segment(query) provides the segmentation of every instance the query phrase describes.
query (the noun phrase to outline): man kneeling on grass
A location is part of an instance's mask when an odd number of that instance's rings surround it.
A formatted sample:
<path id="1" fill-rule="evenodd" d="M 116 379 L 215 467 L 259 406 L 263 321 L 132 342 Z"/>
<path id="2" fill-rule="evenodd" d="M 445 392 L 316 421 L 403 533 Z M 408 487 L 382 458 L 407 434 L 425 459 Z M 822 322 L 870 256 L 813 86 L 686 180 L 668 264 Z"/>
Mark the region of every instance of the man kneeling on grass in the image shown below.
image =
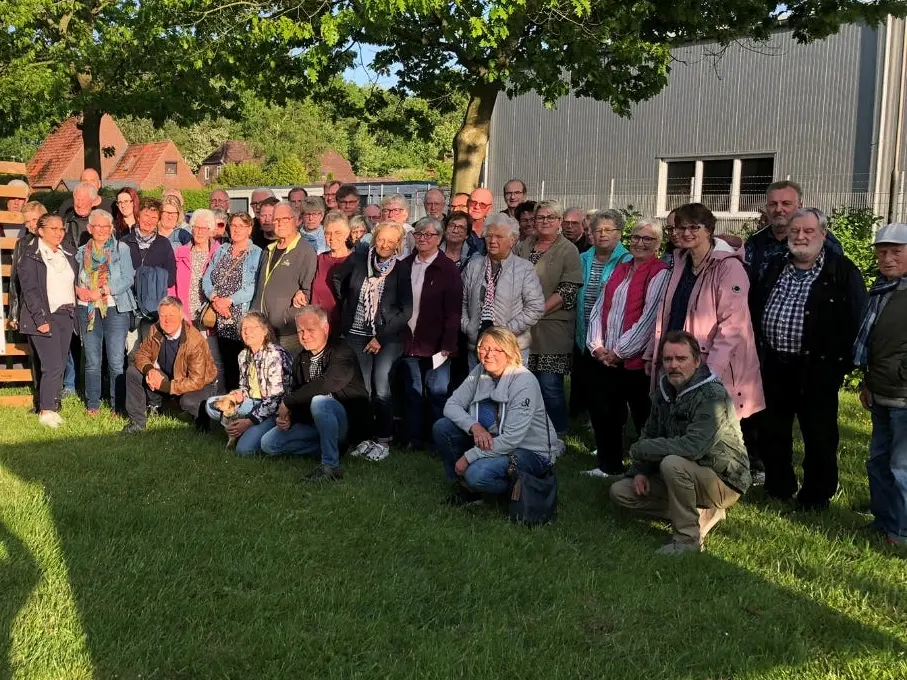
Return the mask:
<path id="1" fill-rule="evenodd" d="M 747 454 L 732 400 L 720 381 L 701 360 L 698 341 L 686 331 L 665 333 L 659 351 L 664 372 L 653 395 L 650 414 L 639 439 L 630 449 L 631 465 L 627 477 L 612 485 L 609 495 L 617 505 L 646 514 L 671 520 L 674 532 L 671 542 L 660 549 L 659 553 L 669 555 L 701 550 L 706 535 L 713 526 L 725 517 L 725 509 L 733 505 L 750 486 L 751 480 Z"/>
<path id="2" fill-rule="evenodd" d="M 371 414 L 369 398 L 355 353 L 344 340 L 331 338 L 328 316 L 321 307 L 310 305 L 300 309 L 295 318 L 298 338 L 303 348 L 293 362 L 291 386 L 278 409 L 275 426 L 261 438 L 261 450 L 267 454 L 295 454 L 314 457 L 320 455 L 321 463 L 307 476 L 310 481 L 332 481 L 341 478 L 340 451 L 348 441 L 358 441 L 370 431 Z"/>
<path id="3" fill-rule="evenodd" d="M 159 411 L 165 399 L 178 399 L 179 408 L 190 415 L 199 429 L 204 429 L 208 418 L 199 419 L 200 407 L 215 393 L 217 370 L 206 340 L 194 326 L 184 320 L 183 306 L 179 299 L 169 296 L 159 302 L 157 323 L 153 325 L 149 334 L 136 351 L 134 362 L 126 371 L 126 411 L 131 421 L 122 432 L 133 433 L 145 430 L 148 409 Z"/>

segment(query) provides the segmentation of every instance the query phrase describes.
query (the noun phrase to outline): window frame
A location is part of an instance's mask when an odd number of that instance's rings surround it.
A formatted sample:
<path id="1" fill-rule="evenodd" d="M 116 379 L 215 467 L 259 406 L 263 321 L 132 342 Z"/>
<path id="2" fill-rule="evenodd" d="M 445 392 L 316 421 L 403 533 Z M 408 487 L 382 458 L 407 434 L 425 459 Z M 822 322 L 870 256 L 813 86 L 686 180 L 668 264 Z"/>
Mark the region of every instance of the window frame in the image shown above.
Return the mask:
<path id="1" fill-rule="evenodd" d="M 772 152 L 753 152 L 742 154 L 724 154 L 693 156 L 658 157 L 658 166 L 656 205 L 656 216 L 663 219 L 667 217 L 667 192 L 668 164 L 679 162 L 694 162 L 694 170 L 691 202 L 701 202 L 702 194 L 704 164 L 709 161 L 732 161 L 732 173 L 728 211 L 717 211 L 713 214 L 720 219 L 741 219 L 758 218 L 761 213 L 740 210 L 740 193 L 743 161 L 751 159 L 772 159 L 772 176 L 769 182 L 777 180 L 776 154 Z"/>
<path id="2" fill-rule="evenodd" d="M 164 174 L 166 176 L 178 176 L 178 161 L 165 161 Z M 173 172 L 168 172 L 168 170 L 171 166 L 173 168 Z"/>

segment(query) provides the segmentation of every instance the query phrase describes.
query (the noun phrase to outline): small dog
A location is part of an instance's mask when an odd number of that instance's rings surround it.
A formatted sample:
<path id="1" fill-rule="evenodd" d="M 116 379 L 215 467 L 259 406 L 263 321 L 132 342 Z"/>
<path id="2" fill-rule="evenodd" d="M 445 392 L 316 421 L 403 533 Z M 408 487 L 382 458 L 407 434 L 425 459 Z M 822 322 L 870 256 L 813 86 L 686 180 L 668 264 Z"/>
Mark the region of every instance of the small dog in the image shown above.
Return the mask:
<path id="1" fill-rule="evenodd" d="M 242 402 L 235 399 L 228 394 L 220 397 L 214 402 L 214 408 L 222 413 L 221 422 L 225 427 L 230 423 L 238 419 L 237 410 Z M 229 437 L 226 445 L 228 449 L 234 449 L 236 444 L 237 439 L 233 437 Z"/>

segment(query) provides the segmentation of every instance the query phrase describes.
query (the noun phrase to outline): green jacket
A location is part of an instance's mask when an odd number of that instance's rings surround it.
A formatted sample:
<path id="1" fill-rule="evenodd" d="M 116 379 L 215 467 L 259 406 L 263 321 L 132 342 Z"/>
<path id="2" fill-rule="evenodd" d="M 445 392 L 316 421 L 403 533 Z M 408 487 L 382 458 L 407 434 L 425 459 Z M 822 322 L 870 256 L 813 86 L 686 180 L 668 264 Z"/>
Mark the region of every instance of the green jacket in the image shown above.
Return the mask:
<path id="1" fill-rule="evenodd" d="M 742 494 L 752 485 L 748 458 L 732 400 L 717 376 L 705 365 L 701 365 L 687 385 L 678 394 L 665 375 L 661 378 L 658 389 L 653 393 L 650 415 L 638 441 L 629 449 L 632 462 L 628 475 L 643 474 L 647 476 L 657 474 L 661 460 L 673 454 L 696 462 L 702 466 L 710 468 L 727 484 Z"/>

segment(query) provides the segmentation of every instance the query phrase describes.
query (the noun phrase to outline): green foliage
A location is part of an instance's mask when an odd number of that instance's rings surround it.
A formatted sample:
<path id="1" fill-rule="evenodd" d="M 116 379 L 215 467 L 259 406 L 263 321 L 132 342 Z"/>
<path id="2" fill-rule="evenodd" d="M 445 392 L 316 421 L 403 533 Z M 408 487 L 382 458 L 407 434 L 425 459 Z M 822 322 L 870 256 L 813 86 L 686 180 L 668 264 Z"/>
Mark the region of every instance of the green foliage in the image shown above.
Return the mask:
<path id="1" fill-rule="evenodd" d="M 862 208 L 858 209 L 842 207 L 837 207 L 829 217 L 829 228 L 842 244 L 845 254 L 860 270 L 868 288 L 879 274 L 874 251 L 871 245 L 873 236 L 876 229 L 882 222 L 882 217 L 875 215 L 870 208 Z"/>
<path id="2" fill-rule="evenodd" d="M 160 126 L 156 126 L 151 119 L 126 116 L 117 118 L 116 123 L 129 143 L 146 143 L 171 139 L 179 149 L 190 168 L 196 172 L 204 159 L 215 149 L 230 138 L 231 124 L 226 118 L 207 119 L 188 125 L 180 125 L 170 118 Z"/>
<path id="3" fill-rule="evenodd" d="M 245 162 L 238 164 L 232 163 L 225 165 L 221 172 L 218 176 L 216 184 L 222 187 L 247 186 L 261 186 L 267 184 L 267 179 L 261 164 L 252 162 Z"/>
<path id="4" fill-rule="evenodd" d="M 207 189 L 182 189 L 181 193 L 184 203 L 184 209 L 188 212 L 209 207 L 209 201 L 211 190 Z M 139 191 L 140 197 L 148 196 L 161 199 L 163 192 L 163 188 L 159 188 Z"/>

